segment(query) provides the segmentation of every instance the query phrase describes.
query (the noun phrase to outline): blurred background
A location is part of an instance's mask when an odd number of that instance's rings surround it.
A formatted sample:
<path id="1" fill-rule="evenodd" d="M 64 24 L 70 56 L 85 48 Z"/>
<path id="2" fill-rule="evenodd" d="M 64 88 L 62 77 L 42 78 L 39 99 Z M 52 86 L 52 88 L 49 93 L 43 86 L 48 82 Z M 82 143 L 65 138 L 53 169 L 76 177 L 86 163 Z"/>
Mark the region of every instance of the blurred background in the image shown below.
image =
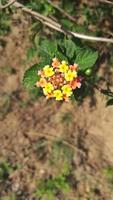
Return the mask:
<path id="1" fill-rule="evenodd" d="M 0 11 L 0 200 L 58 200 L 113 200 L 113 106 L 106 107 L 106 100 L 109 99 L 98 92 L 100 91 L 94 90 L 85 97 L 82 103 L 71 102 L 67 103 L 60 103 L 53 100 L 49 101 L 39 95 L 36 89 L 28 91 L 23 87 L 22 81 L 25 70 L 39 61 L 37 54 L 36 47 L 37 41 L 41 38 L 62 38 L 63 35 L 43 25 L 38 21 L 34 19 L 29 15 L 16 8 L 14 5 Z M 73 31 L 89 35 L 106 37 L 110 38 L 113 37 L 113 5 L 100 0 L 75 0 L 71 1 L 67 0 L 57 0 L 52 2 L 61 8 L 71 16 L 74 20 L 70 20 L 56 9 L 46 0 L 29 0 L 27 1 L 19 1 L 20 3 L 29 8 L 53 19 L 61 23 L 66 28 Z M 113 91 L 113 45 L 105 43 L 83 41 L 84 45 L 89 45 L 99 51 L 99 58 L 96 66 L 96 70 L 101 77 L 105 80 L 100 83 L 102 87 L 109 86 Z M 3 5 L 8 1 L 2 1 Z"/>

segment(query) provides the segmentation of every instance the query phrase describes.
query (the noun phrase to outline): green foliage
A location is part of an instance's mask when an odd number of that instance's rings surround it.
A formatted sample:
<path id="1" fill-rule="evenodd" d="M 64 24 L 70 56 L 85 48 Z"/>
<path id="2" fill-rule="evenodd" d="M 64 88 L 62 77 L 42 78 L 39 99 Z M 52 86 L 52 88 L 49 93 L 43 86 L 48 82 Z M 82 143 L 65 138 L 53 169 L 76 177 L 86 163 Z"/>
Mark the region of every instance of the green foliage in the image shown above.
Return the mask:
<path id="1" fill-rule="evenodd" d="M 49 60 L 49 63 L 54 56 L 57 51 L 57 43 L 52 41 L 51 43 L 49 40 L 42 40 L 39 48 L 39 53 L 43 60 L 43 62 L 47 59 L 49 59 L 45 62 L 48 62 Z"/>
<path id="2" fill-rule="evenodd" d="M 73 57 L 75 53 L 76 47 L 75 43 L 71 40 L 66 40 L 65 39 L 64 44 L 66 51 L 66 55 L 68 58 L 68 55 L 70 59 L 73 58 Z"/>
<path id="3" fill-rule="evenodd" d="M 55 141 L 54 143 L 53 141 L 50 157 L 50 161 L 51 165 L 55 166 L 60 173 L 65 174 L 66 174 L 66 175 L 70 173 L 71 168 L 71 164 L 73 155 L 73 150 L 61 141 Z"/>
<path id="4" fill-rule="evenodd" d="M 110 106 L 113 105 L 113 98 L 112 98 L 108 100 L 106 104 L 106 106 Z"/>
<path id="5" fill-rule="evenodd" d="M 105 168 L 104 171 L 105 175 L 109 178 L 113 178 L 113 167 L 111 166 L 109 166 Z"/>
<path id="6" fill-rule="evenodd" d="M 56 57 L 62 60 L 67 60 L 70 64 L 77 63 L 79 66 L 78 71 L 78 75 L 82 76 L 82 89 L 76 89 L 72 98 L 73 100 L 74 98 L 78 101 L 82 101 L 83 98 L 88 95 L 93 95 L 94 91 L 90 88 L 96 83 L 95 78 L 96 74 L 94 72 L 94 66 L 98 58 L 98 52 L 95 50 L 86 46 L 77 39 L 73 40 L 74 39 L 66 39 L 62 34 L 51 31 L 49 31 L 41 26 L 41 23 L 38 23 L 38 26 L 36 20 L 33 25 L 35 28 L 34 35 L 34 47 L 28 50 L 27 56 L 30 61 L 35 55 L 39 55 L 40 63 L 43 67 L 46 65 L 51 64 L 52 58 Z M 62 28 L 73 31 L 78 32 L 94 35 L 101 35 L 105 32 L 100 30 L 102 21 L 102 17 L 106 16 L 106 19 L 109 13 L 111 18 L 113 15 L 113 11 L 111 7 L 100 4 L 95 5 L 91 6 L 84 3 L 80 7 L 79 2 L 72 1 L 71 3 L 67 0 L 58 1 L 58 6 L 63 9 L 71 15 L 76 18 L 77 23 L 72 22 L 66 16 L 62 14 L 45 0 L 29 0 L 24 2 L 22 2 L 30 8 L 44 15 L 52 18 L 61 23 Z M 38 71 L 36 66 L 31 69 L 27 70 L 24 76 L 24 84 L 28 89 L 34 88 L 36 81 L 38 81 L 38 76 L 34 73 Z M 112 98 L 111 94 L 108 90 L 104 90 L 101 92 L 111 98 L 107 103 L 107 105 L 112 105 Z M 94 83 L 87 78 L 90 77 L 94 80 Z M 38 93 L 38 88 L 35 88 L 36 89 Z M 78 19 L 80 19 L 80 24 Z M 82 13 L 82 16 L 79 14 Z M 109 18 L 108 21 L 109 23 Z M 105 26 L 106 28 L 106 23 Z M 93 32 L 94 29 L 94 34 Z M 96 45 L 91 45 L 94 46 Z"/>
<path id="7" fill-rule="evenodd" d="M 76 5 L 75 4 L 75 0 L 72 0 L 70 4 L 70 1 L 66 0 L 62 0 L 61 2 L 62 4 L 62 8 L 69 13 L 73 15 L 75 13 L 75 9 Z"/>
<path id="8" fill-rule="evenodd" d="M 69 192 L 71 189 L 71 187 L 68 178 L 70 174 L 72 164 L 73 150 L 61 141 L 54 141 L 50 144 L 45 138 L 40 138 L 36 146 L 37 152 L 38 157 L 42 160 L 43 158 L 44 162 L 44 164 L 49 161 L 49 163 L 48 167 L 51 167 L 51 171 L 53 170 L 54 172 L 57 171 L 54 175 L 54 177 L 48 178 L 41 180 L 38 181 L 38 189 L 36 190 L 36 194 L 38 197 L 39 198 L 49 199 L 54 200 L 56 195 L 60 192 L 61 193 Z M 46 159 L 44 160 L 44 157 L 47 157 L 47 161 Z M 48 158 L 47 156 L 48 154 Z"/>
<path id="9" fill-rule="evenodd" d="M 73 151 L 69 146 L 61 141 L 53 141 L 52 144 L 48 142 L 48 140 L 44 138 L 39 138 L 37 142 L 35 147 L 37 154 L 38 159 L 42 161 L 48 159 L 49 163 L 48 161 L 49 166 L 55 169 L 56 173 L 60 173 L 68 175 L 70 173 L 72 161 L 74 151 L 73 153 Z"/>
<path id="10" fill-rule="evenodd" d="M 41 59 L 43 63 L 48 64 L 50 63 L 52 58 L 56 56 L 58 58 L 61 60 L 66 60 L 71 62 L 71 63 L 75 62 L 79 64 L 79 69 L 83 71 L 90 67 L 92 67 L 95 63 L 98 57 L 98 52 L 95 51 L 85 46 L 77 44 L 70 39 L 66 39 L 62 40 L 63 39 L 52 41 L 50 41 L 46 39 L 42 39 L 37 36 L 36 36 L 34 40 L 35 46 L 39 55 L 41 56 Z"/>
<path id="11" fill-rule="evenodd" d="M 42 180 L 39 182 L 37 192 L 36 190 L 36 195 L 40 198 L 46 197 L 47 198 L 51 200 L 54 200 L 56 195 L 57 195 L 58 192 L 65 193 L 70 191 L 71 189 L 70 185 L 66 177 L 67 176 L 65 176 L 61 174 L 61 175 L 58 176 L 54 178 Z"/>
<path id="12" fill-rule="evenodd" d="M 27 52 L 27 59 L 30 60 L 37 54 L 37 52 L 35 48 L 29 48 Z"/>
<path id="13" fill-rule="evenodd" d="M 25 72 L 23 80 L 23 83 L 26 88 L 30 90 L 31 89 L 33 89 L 35 85 L 38 80 L 38 70 L 40 69 L 40 65 L 36 64 L 37 65 L 34 65 L 29 69 Z"/>
<path id="14" fill-rule="evenodd" d="M 59 60 L 63 60 L 68 61 L 67 57 L 61 52 L 57 51 L 55 55 Z"/>
<path id="15" fill-rule="evenodd" d="M 109 167 L 106 167 L 103 171 L 109 183 L 113 185 L 113 167 L 111 166 L 107 166 Z"/>
<path id="16" fill-rule="evenodd" d="M 41 90 L 39 89 L 36 88 L 38 87 L 34 87 L 34 88 L 29 90 L 30 100 L 33 101 L 37 100 L 39 97 L 43 96 L 43 94 Z"/>
<path id="17" fill-rule="evenodd" d="M 36 11 L 40 12 L 44 15 L 46 16 L 50 14 L 54 14 L 55 12 L 54 8 L 44 0 L 28 0 L 26 5 L 30 8 Z"/>
<path id="18" fill-rule="evenodd" d="M 39 34 L 36 34 L 34 37 L 34 44 L 36 49 L 38 49 L 39 48 L 40 38 Z"/>
<path id="19" fill-rule="evenodd" d="M 41 44 L 41 48 L 52 57 L 53 57 L 57 50 L 57 43 L 55 42 L 51 42 L 47 40 L 43 40 Z"/>
<path id="20" fill-rule="evenodd" d="M 9 164 L 8 162 L 4 161 L 0 161 L 0 180 L 4 180 L 8 178 L 9 174 L 11 173 L 13 169 L 12 168 Z"/>
<path id="21" fill-rule="evenodd" d="M 23 80 L 24 86 L 28 89 L 32 89 L 36 86 L 35 85 L 39 78 L 37 74 L 39 69 L 43 68 L 46 65 L 50 64 L 52 60 L 52 58 L 56 57 L 60 59 L 61 60 L 65 60 L 69 61 L 70 64 L 76 63 L 79 65 L 78 72 L 79 73 L 81 74 L 82 71 L 82 76 L 85 75 L 86 71 L 86 69 L 91 68 L 92 68 L 96 61 L 98 57 L 98 53 L 91 49 L 80 45 L 75 43 L 70 39 L 69 39 L 50 41 L 46 39 L 41 40 L 41 39 L 37 37 L 39 36 L 35 37 L 35 43 L 36 53 L 38 53 L 40 57 L 40 63 L 33 66 L 25 72 L 25 74 Z M 29 58 L 33 58 L 32 57 L 35 52 L 34 51 L 34 49 L 31 49 L 29 53 Z M 38 89 L 35 90 L 39 91 L 37 90 L 41 91 Z"/>
<path id="22" fill-rule="evenodd" d="M 61 24 L 62 24 L 64 28 L 69 29 L 71 30 L 73 27 L 73 23 L 67 19 L 61 19 Z"/>
<path id="23" fill-rule="evenodd" d="M 7 12 L 0 11 L 0 35 L 4 35 L 8 33 L 10 30 L 10 22 L 11 24 L 10 19 L 10 14 L 7 10 Z"/>
<path id="24" fill-rule="evenodd" d="M 80 64 L 79 65 L 80 70 L 84 71 L 85 70 L 88 68 L 92 67 L 95 63 L 98 57 L 98 53 L 94 51 L 93 51 L 90 49 L 86 49 L 82 50 L 81 48 L 81 52 L 80 50 L 76 57 L 76 63 Z"/>
<path id="25" fill-rule="evenodd" d="M 94 86 L 97 82 L 98 84 L 98 78 L 95 74 L 87 75 L 85 74 L 84 79 L 82 83 L 82 85 L 80 89 L 74 90 L 73 94 L 74 93 L 75 100 L 79 103 L 82 103 L 84 98 L 87 96 L 89 96 L 93 98 L 94 90 Z M 84 72 L 86 73 L 86 71 Z"/>

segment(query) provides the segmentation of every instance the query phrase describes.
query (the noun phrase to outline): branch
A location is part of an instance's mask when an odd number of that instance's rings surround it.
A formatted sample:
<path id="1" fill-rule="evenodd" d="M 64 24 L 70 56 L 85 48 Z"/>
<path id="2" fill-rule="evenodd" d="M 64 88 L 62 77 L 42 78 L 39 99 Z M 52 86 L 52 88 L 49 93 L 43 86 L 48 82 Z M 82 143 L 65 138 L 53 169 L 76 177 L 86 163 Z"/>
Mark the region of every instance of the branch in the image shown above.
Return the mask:
<path id="1" fill-rule="evenodd" d="M 50 5 L 56 9 L 70 20 L 74 22 L 76 21 L 74 17 L 73 17 L 68 13 L 63 10 L 63 9 L 56 5 L 52 2 L 50 0 L 46 0 Z"/>
<path id="2" fill-rule="evenodd" d="M 112 5 L 113 5 L 113 2 L 112 2 L 108 0 L 99 0 L 100 2 L 105 3 Z"/>
<path id="3" fill-rule="evenodd" d="M 106 95 L 110 97 L 113 97 L 113 92 L 111 90 L 103 89 L 99 86 L 98 85 L 94 85 L 94 88 L 100 92 L 101 94 Z"/>
<path id="4" fill-rule="evenodd" d="M 43 24 L 44 24 L 49 27 L 57 31 L 67 35 L 70 35 L 76 38 L 87 40 L 95 41 L 104 42 L 113 43 L 113 38 L 109 38 L 97 37 L 90 36 L 74 32 L 68 30 L 64 28 L 61 24 L 56 22 L 48 17 L 44 16 L 41 14 L 37 12 L 33 11 L 30 9 L 26 7 L 22 4 L 17 2 L 13 2 L 13 4 L 16 8 L 20 8 L 25 12 L 29 14 L 34 17 L 34 18 L 38 20 Z"/>
<path id="5" fill-rule="evenodd" d="M 0 9 L 4 9 L 12 5 L 16 0 L 11 0 L 5 5 L 0 5 Z"/>
<path id="6" fill-rule="evenodd" d="M 44 16 L 37 12 L 33 11 L 30 9 L 25 7 L 24 5 L 17 2 L 16 1 L 13 5 L 18 8 L 20 8 L 25 12 L 31 15 L 35 18 L 42 22 L 44 24 L 53 29 L 58 31 L 59 32 L 64 33 L 64 34 L 73 36 L 77 38 L 88 40 L 103 42 L 106 42 L 113 43 L 113 39 L 100 37 L 95 37 L 82 34 L 74 32 L 69 31 L 62 27 L 62 25 L 58 23 L 53 20 L 52 20 L 48 17 Z"/>
<path id="7" fill-rule="evenodd" d="M 47 22 L 54 25 L 54 26 L 59 27 L 60 27 L 60 24 L 51 19 L 50 18 L 43 15 L 37 12 L 33 11 L 30 9 L 26 7 L 22 4 L 17 2 L 16 1 L 13 5 L 17 8 L 20 8 L 25 12 L 29 14 L 43 23 L 43 21 Z"/>

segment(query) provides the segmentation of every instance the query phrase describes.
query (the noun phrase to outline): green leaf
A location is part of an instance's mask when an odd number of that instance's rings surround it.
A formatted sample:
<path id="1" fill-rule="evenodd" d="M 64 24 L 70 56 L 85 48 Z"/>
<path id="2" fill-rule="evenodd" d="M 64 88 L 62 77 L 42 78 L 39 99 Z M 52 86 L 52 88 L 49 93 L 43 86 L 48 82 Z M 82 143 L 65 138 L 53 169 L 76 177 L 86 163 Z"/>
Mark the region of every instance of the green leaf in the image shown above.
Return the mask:
<path id="1" fill-rule="evenodd" d="M 71 1 L 67 0 L 62 0 L 61 3 L 62 1 L 62 6 L 64 10 L 71 14 L 75 14 L 75 9 L 76 1 L 69 2 Z"/>
<path id="2" fill-rule="evenodd" d="M 65 40 L 64 43 L 66 50 L 66 56 L 70 57 L 68 58 L 73 58 L 73 55 L 74 57 L 76 47 L 74 42 L 71 40 Z"/>
<path id="3" fill-rule="evenodd" d="M 81 33 L 84 34 L 82 33 L 86 34 L 88 32 L 87 28 L 85 24 L 84 25 L 80 25 L 76 24 L 77 25 L 73 26 L 72 31 L 75 32 Z"/>
<path id="4" fill-rule="evenodd" d="M 39 50 L 39 54 L 41 52 L 45 52 L 49 57 L 53 58 L 55 54 L 57 51 L 57 43 L 53 41 L 51 42 L 47 40 L 43 40 L 41 43 L 40 49 Z"/>
<path id="5" fill-rule="evenodd" d="M 108 178 L 113 179 L 113 167 L 112 166 L 108 166 L 103 170 L 105 171 L 103 171 Z"/>
<path id="6" fill-rule="evenodd" d="M 46 65 L 50 65 L 52 59 L 48 53 L 43 50 L 40 50 L 41 62 L 42 60 L 43 66 Z"/>
<path id="7" fill-rule="evenodd" d="M 41 59 L 44 65 L 52 64 L 51 63 L 52 57 L 53 59 L 57 51 L 57 43 L 55 42 L 51 42 L 47 40 L 43 40 L 40 45 L 39 49 L 38 50 L 39 54 L 41 57 Z"/>
<path id="8" fill-rule="evenodd" d="M 41 88 L 34 87 L 33 89 L 29 90 L 30 99 L 33 101 L 37 100 L 39 97 L 43 96 L 43 92 Z"/>
<path id="9" fill-rule="evenodd" d="M 29 89 L 29 90 L 34 88 L 35 84 L 39 79 L 38 75 L 37 74 L 38 70 L 42 67 L 41 66 L 40 64 L 36 64 L 34 65 L 29 69 L 25 72 L 23 79 L 23 83 L 26 88 Z"/>
<path id="10" fill-rule="evenodd" d="M 65 27 L 63 28 L 71 29 L 73 27 L 73 23 L 71 22 L 70 21 L 70 20 L 65 19 L 61 19 L 61 24 Z"/>
<path id="11" fill-rule="evenodd" d="M 76 56 L 76 60 L 75 61 L 78 65 L 79 63 L 79 69 L 83 71 L 87 69 L 88 68 L 92 67 L 95 63 L 98 57 L 98 52 L 94 52 L 90 49 L 86 49 L 82 50 L 81 48 L 81 52 L 79 49 L 79 52 Z"/>
<path id="12" fill-rule="evenodd" d="M 44 7 L 45 9 L 43 13 L 46 17 L 47 16 L 51 13 L 55 11 L 52 11 L 55 9 L 49 4 L 44 3 Z"/>
<path id="13" fill-rule="evenodd" d="M 106 106 L 110 106 L 113 105 L 113 98 L 112 98 L 108 100 L 106 104 Z"/>
<path id="14" fill-rule="evenodd" d="M 56 56 L 59 60 L 63 60 L 68 61 L 67 57 L 63 54 L 62 53 L 57 51 L 55 55 L 55 58 Z"/>
<path id="15" fill-rule="evenodd" d="M 36 49 L 34 48 L 29 48 L 27 52 L 27 56 L 28 60 L 31 60 L 37 53 Z"/>
<path id="16" fill-rule="evenodd" d="M 37 50 L 39 48 L 39 44 L 40 38 L 38 34 L 36 34 L 34 38 L 34 43 Z"/>

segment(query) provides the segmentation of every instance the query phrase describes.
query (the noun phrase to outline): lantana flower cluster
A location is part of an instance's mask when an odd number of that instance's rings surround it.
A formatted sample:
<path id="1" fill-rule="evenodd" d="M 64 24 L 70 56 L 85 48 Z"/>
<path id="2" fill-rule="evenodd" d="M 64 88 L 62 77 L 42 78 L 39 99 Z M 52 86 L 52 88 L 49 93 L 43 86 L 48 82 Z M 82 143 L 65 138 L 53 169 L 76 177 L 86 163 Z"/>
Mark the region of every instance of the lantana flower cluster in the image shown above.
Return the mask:
<path id="1" fill-rule="evenodd" d="M 77 70 L 78 72 L 78 66 L 77 64 L 69 65 L 70 64 L 66 61 L 60 61 L 59 59 L 55 58 L 53 58 L 51 65 L 46 65 L 42 70 L 38 71 L 38 76 L 40 76 L 40 80 L 36 82 L 36 86 L 39 87 L 43 88 L 43 92 L 47 99 L 52 98 L 54 98 L 59 101 L 63 100 L 65 101 L 69 101 L 70 98 L 73 93 L 73 89 L 74 90 L 81 87 L 81 78 L 82 77 L 78 76 Z"/>

